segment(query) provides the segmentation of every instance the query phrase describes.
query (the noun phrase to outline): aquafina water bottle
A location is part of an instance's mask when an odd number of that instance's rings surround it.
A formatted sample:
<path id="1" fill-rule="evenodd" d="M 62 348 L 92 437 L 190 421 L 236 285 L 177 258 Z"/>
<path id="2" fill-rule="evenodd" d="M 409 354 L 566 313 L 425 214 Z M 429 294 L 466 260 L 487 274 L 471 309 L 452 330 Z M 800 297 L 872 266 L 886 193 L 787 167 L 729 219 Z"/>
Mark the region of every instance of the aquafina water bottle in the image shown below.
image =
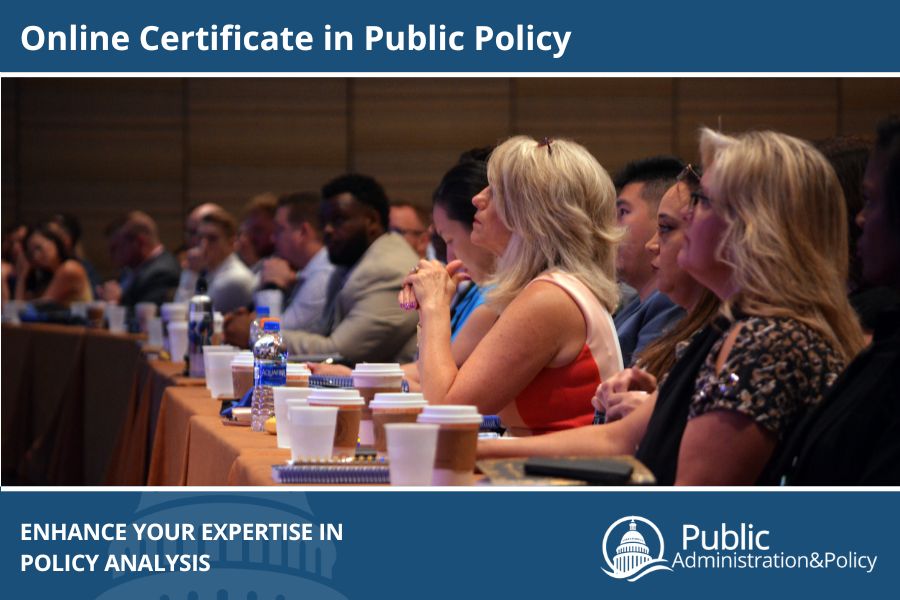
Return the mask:
<path id="1" fill-rule="evenodd" d="M 274 401 L 272 388 L 286 385 L 287 352 L 280 333 L 280 323 L 276 320 L 267 320 L 264 324 L 262 333 L 253 348 L 254 356 L 254 385 L 251 409 L 251 431 L 264 431 L 265 421 L 274 415 Z"/>

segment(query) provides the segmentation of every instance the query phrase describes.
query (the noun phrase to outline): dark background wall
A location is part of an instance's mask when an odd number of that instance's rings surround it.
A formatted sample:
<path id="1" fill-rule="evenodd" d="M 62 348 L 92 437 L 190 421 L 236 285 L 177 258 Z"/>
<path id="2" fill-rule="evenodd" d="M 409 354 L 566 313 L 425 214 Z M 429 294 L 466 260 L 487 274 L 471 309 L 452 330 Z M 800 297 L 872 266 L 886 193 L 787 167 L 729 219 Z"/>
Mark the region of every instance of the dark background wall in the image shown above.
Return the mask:
<path id="1" fill-rule="evenodd" d="M 750 128 L 773 128 L 813 140 L 840 134 L 870 135 L 879 117 L 900 110 L 900 79 L 816 78 L 767 79 L 577 78 L 397 78 L 393 79 L 211 78 L 3 78 L 2 87 L 2 224 L 34 220 L 56 211 L 71 211 L 83 220 L 86 254 L 109 275 L 103 228 L 118 212 L 139 207 L 158 219 L 166 245 L 181 244 L 181 221 L 189 205 L 213 200 L 236 212 L 253 193 L 316 190 L 328 179 L 349 169 L 370 174 L 382 181 L 390 196 L 427 204 L 437 180 L 463 150 L 496 142 L 514 133 L 571 137 L 587 146 L 611 173 L 632 158 L 670 152 L 694 160 L 697 128 L 703 124 L 734 132 Z"/>

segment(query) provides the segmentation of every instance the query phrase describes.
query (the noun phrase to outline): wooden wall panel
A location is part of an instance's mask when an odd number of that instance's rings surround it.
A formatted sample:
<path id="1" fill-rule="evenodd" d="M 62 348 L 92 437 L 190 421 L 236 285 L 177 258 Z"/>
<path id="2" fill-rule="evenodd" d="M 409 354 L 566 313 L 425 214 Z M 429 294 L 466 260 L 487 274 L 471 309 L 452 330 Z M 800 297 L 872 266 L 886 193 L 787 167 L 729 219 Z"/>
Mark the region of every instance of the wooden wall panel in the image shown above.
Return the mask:
<path id="1" fill-rule="evenodd" d="M 900 79 L 807 79 L 532 78 L 258 79 L 196 78 L 2 79 L 2 218 L 5 225 L 16 218 L 36 219 L 64 209 L 83 219 L 88 257 L 108 273 L 103 226 L 123 209 L 143 208 L 159 220 L 165 243 L 173 247 L 181 243 L 181 222 L 189 204 L 217 200 L 236 212 L 248 197 L 263 190 L 288 191 L 317 188 L 328 179 L 350 169 L 370 173 L 383 182 L 391 196 L 427 204 L 438 179 L 464 149 L 495 142 L 512 134 L 569 136 L 585 144 L 611 172 L 636 157 L 673 151 L 692 161 L 696 155 L 696 130 L 701 124 L 716 126 L 720 115 L 728 132 L 766 126 L 816 140 L 839 132 L 871 135 L 875 123 L 887 113 L 900 111 Z"/>
<path id="2" fill-rule="evenodd" d="M 384 185 L 390 197 L 430 206 L 431 196 L 442 175 L 466 149 L 495 143 L 508 135 L 509 113 L 509 81 L 505 79 L 418 79 L 359 79 L 353 81 L 352 166 L 354 170 L 374 176 Z"/>
<path id="3" fill-rule="evenodd" d="M 672 152 L 672 80 L 667 78 L 649 79 L 618 78 L 614 79 L 594 79 L 588 78 L 554 79 L 523 78 L 516 80 L 514 133 L 523 133 L 539 139 L 545 136 L 568 137 L 586 146 L 611 174 L 630 160 L 646 156 Z"/>
<path id="4" fill-rule="evenodd" d="M 158 220 L 165 241 L 170 244 L 180 242 L 183 173 L 181 105 L 182 81 L 177 79 L 118 79 L 20 79 L 21 166 L 20 215 L 27 220 L 35 220 L 60 211 L 72 212 L 82 220 L 84 250 L 102 272 L 110 273 L 103 229 L 114 216 L 128 209 L 143 208 Z"/>
<path id="5" fill-rule="evenodd" d="M 738 132 L 750 129 L 773 129 L 811 140 L 834 136 L 837 132 L 838 85 L 835 79 L 795 79 L 735 78 L 727 79 L 687 78 L 677 81 L 676 102 L 677 152 L 687 160 L 697 160 L 697 131 L 701 126 L 718 127 L 721 118 L 722 129 L 727 132 Z"/>
<path id="6" fill-rule="evenodd" d="M 17 127 L 16 98 L 18 81 L 10 78 L 4 78 L 1 83 L 0 96 L 2 100 L 0 107 L 2 114 L 0 141 L 0 154 L 2 158 L 0 165 L 0 216 L 4 228 L 11 226 L 16 218 L 17 203 L 16 176 L 16 153 Z"/>
<path id="7" fill-rule="evenodd" d="M 325 180 L 345 170 L 347 162 L 347 82 L 343 79 L 254 79 L 250 78 L 222 79 L 199 78 L 190 80 L 187 93 L 188 161 L 189 165 L 187 203 L 218 202 L 236 214 L 251 196 L 264 191 L 289 192 L 319 188 Z"/>
<path id="8" fill-rule="evenodd" d="M 883 118 L 891 114 L 900 115 L 900 78 L 884 78 L 870 79 L 848 78 L 841 81 L 842 96 L 841 111 L 841 134 L 872 136 L 878 122 Z"/>

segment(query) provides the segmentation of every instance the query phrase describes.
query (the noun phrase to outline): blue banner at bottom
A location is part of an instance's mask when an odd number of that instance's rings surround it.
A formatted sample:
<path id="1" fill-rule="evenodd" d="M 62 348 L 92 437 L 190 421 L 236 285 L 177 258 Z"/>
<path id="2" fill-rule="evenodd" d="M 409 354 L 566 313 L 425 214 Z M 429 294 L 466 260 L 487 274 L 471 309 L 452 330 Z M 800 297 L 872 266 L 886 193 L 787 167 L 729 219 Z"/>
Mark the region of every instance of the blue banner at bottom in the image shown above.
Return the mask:
<path id="1" fill-rule="evenodd" d="M 6 492 L 1 493 L 3 597 L 183 600 L 262 600 L 372 598 L 469 598 L 600 597 L 611 594 L 640 598 L 749 598 L 778 597 L 799 591 L 825 598 L 880 594 L 893 598 L 900 583 L 900 560 L 897 492 L 770 492 L 468 491 L 301 491 L 284 493 L 148 492 Z"/>

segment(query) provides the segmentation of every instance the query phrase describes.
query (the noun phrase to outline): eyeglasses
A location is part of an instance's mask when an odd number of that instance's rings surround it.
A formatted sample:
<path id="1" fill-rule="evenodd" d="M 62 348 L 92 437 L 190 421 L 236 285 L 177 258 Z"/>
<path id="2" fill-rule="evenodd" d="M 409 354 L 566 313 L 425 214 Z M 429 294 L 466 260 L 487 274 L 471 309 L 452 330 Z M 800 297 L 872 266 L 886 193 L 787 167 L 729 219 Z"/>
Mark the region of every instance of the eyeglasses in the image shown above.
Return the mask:
<path id="1" fill-rule="evenodd" d="M 688 163 L 675 179 L 679 182 L 684 182 L 690 185 L 700 185 L 701 177 L 695 169 L 692 164 Z"/>

